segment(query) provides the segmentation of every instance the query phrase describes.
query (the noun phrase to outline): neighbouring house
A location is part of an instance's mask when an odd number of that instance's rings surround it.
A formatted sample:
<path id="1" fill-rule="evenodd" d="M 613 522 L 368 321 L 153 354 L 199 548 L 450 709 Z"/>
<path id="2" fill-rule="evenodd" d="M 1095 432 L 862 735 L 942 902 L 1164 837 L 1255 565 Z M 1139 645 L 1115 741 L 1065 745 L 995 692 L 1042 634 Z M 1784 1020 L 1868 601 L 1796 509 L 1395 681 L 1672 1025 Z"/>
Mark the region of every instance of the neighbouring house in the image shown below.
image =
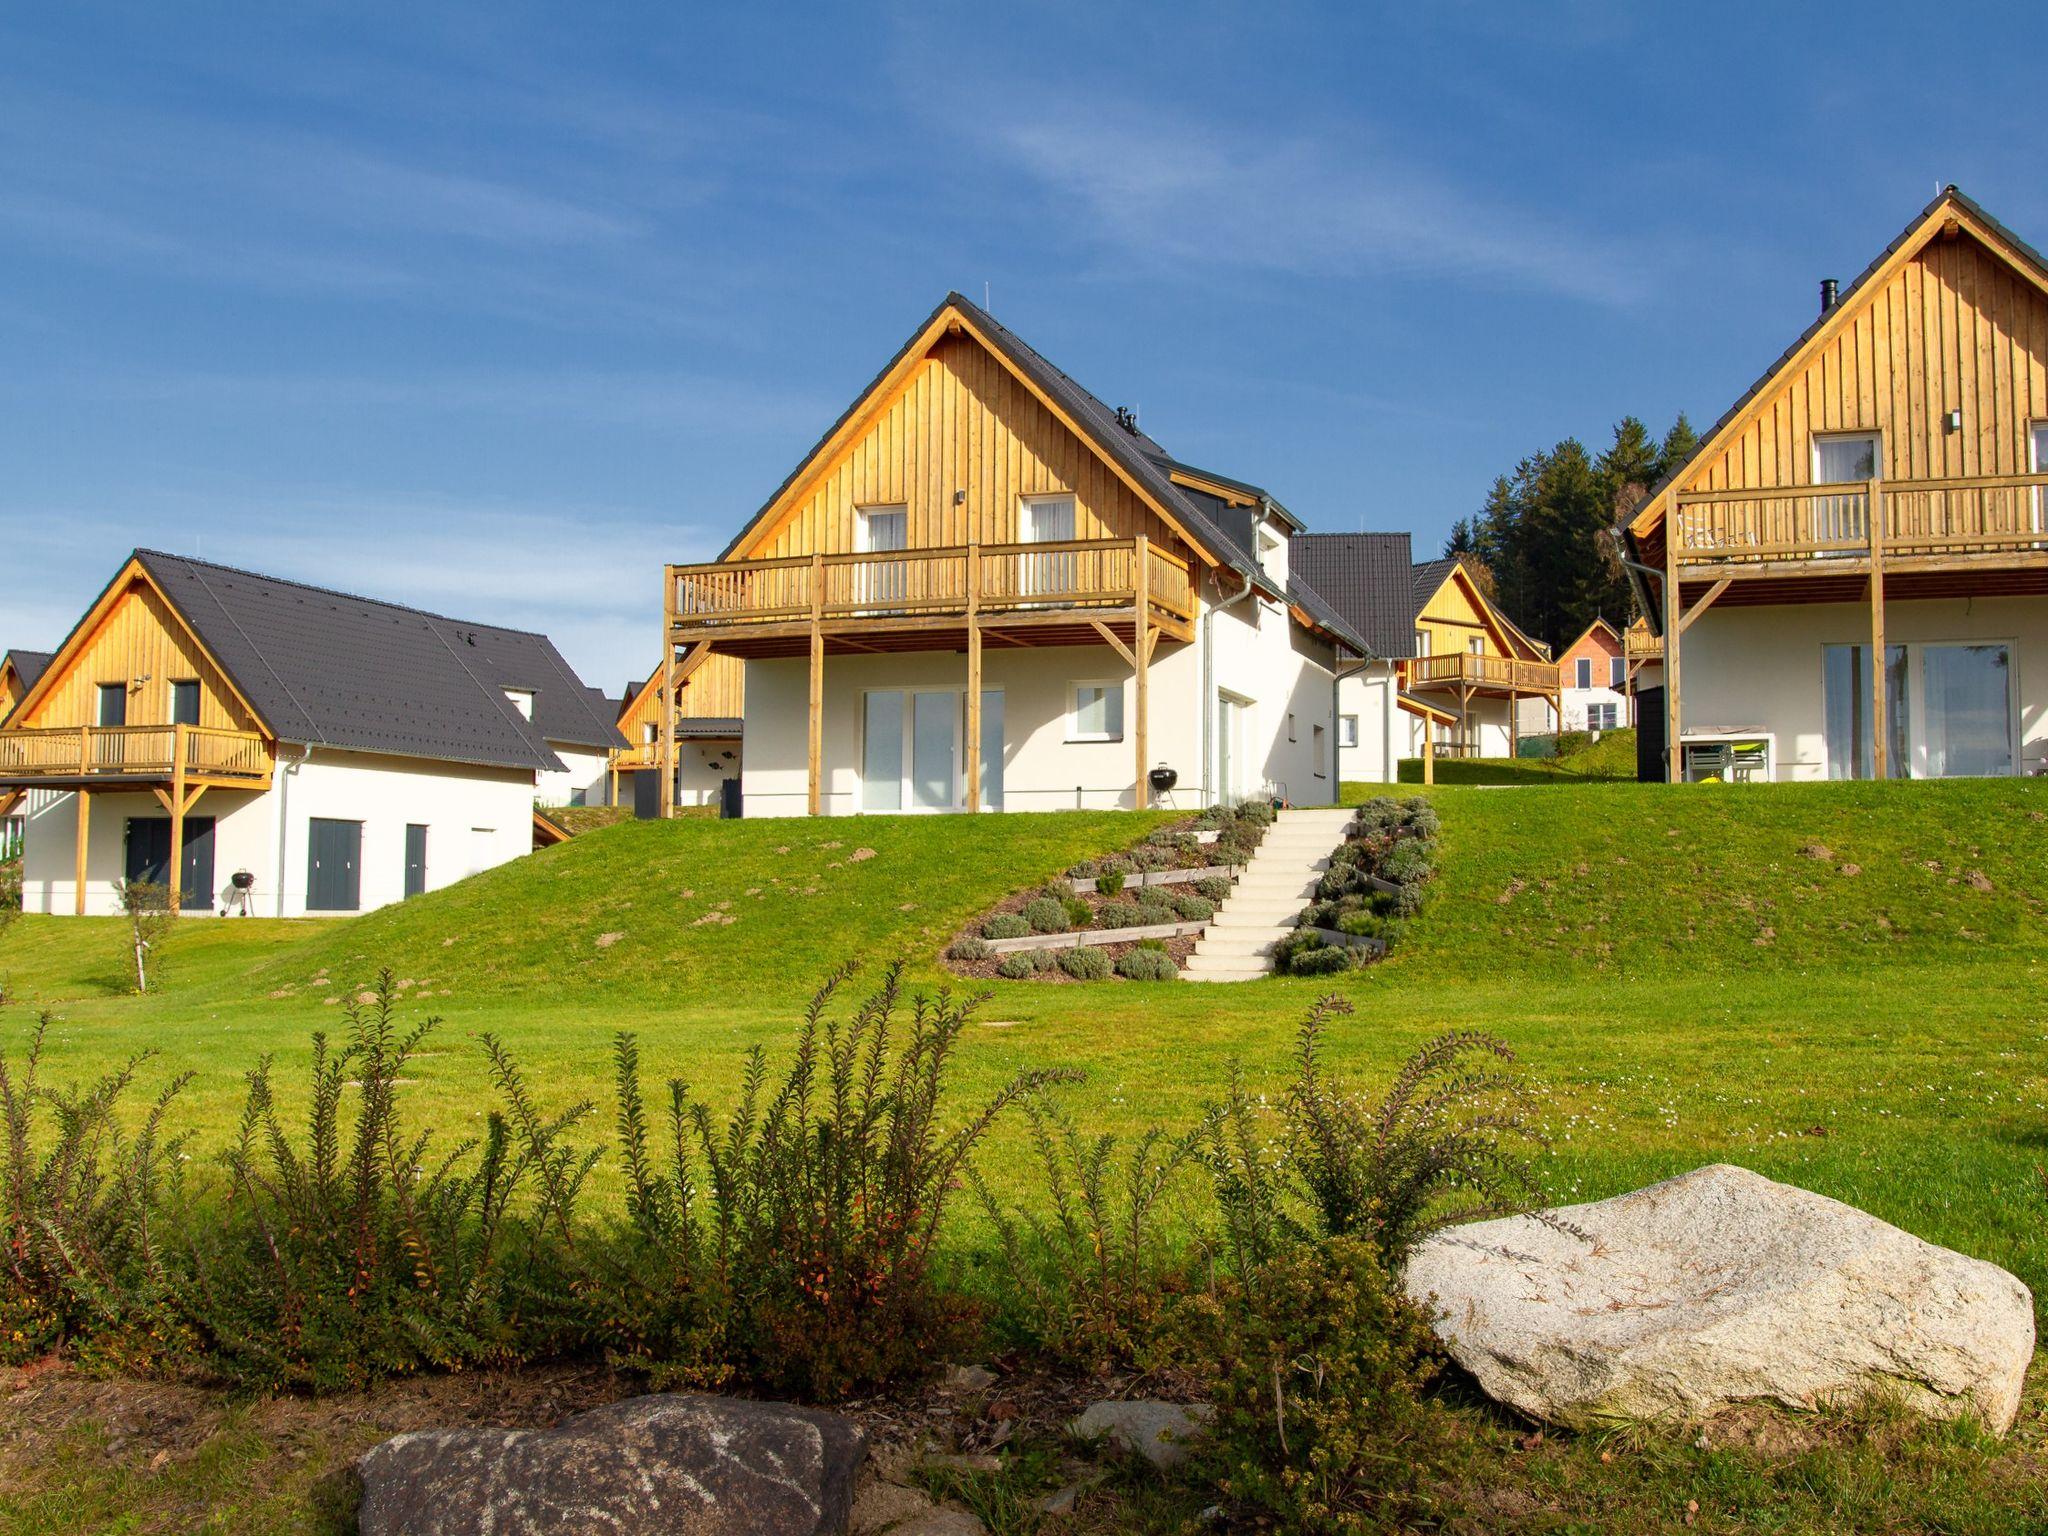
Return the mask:
<path id="1" fill-rule="evenodd" d="M 1291 566 L 1300 523 L 1265 489 L 1175 460 L 1127 411 L 1106 406 L 968 299 L 945 298 L 713 563 L 666 568 L 667 671 L 704 652 L 744 662 L 742 794 L 745 815 L 1187 806 L 1273 793 L 1309 805 L 1336 799 L 1335 676 L 1344 657 L 1368 652 L 1353 630 Z"/>
<path id="2" fill-rule="evenodd" d="M 0 722 L 4 720 L 48 665 L 51 653 L 15 648 L 0 655 Z M 0 859 L 19 857 L 25 831 L 29 797 L 0 790 Z"/>
<path id="3" fill-rule="evenodd" d="M 1598 618 L 1560 654 L 1556 729 L 1563 731 L 1602 731 L 1632 724 L 1629 668 L 1624 633 L 1604 618 Z"/>
<path id="4" fill-rule="evenodd" d="M 1559 673 L 1546 648 L 1525 634 L 1488 598 L 1471 571 L 1456 557 L 1414 563 L 1407 533 L 1304 533 L 1294 541 L 1296 567 L 1362 636 L 1371 656 L 1347 667 L 1340 689 L 1339 728 L 1347 781 L 1394 782 L 1400 760 L 1433 756 L 1513 756 L 1521 728 L 1515 713 L 1518 702 L 1535 698 L 1554 710 Z"/>
<path id="5" fill-rule="evenodd" d="M 1665 646 L 1660 751 L 1669 778 L 1776 779 L 1979 776 L 2039 772 L 2048 757 L 2048 268 L 2039 254 L 1952 186 L 1939 194 L 1844 292 L 1823 282 L 1820 313 L 1645 503 L 1626 531 L 1637 560 L 1662 574 L 1658 583 L 1635 577 Z"/>
<path id="6" fill-rule="evenodd" d="M 28 796 L 23 905 L 29 912 L 105 914 L 117 911 L 119 881 L 150 880 L 172 886 L 182 909 L 283 916 L 363 910 L 444 885 L 518 856 L 552 835 L 536 804 L 600 786 L 618 736 L 611 720 L 545 636 L 462 620 L 144 549 L 128 558 L 0 726 L 0 803 Z"/>
<path id="7" fill-rule="evenodd" d="M 738 796 L 743 728 L 744 662 L 734 656 L 713 654 L 700 646 L 674 669 L 677 704 L 672 719 L 673 739 L 669 753 L 672 773 L 671 807 L 723 806 Z M 636 816 L 645 819 L 661 815 L 660 770 L 664 756 L 659 725 L 662 673 L 656 670 L 644 682 L 629 683 L 618 716 L 619 730 L 629 744 L 617 757 L 614 804 L 633 804 Z"/>

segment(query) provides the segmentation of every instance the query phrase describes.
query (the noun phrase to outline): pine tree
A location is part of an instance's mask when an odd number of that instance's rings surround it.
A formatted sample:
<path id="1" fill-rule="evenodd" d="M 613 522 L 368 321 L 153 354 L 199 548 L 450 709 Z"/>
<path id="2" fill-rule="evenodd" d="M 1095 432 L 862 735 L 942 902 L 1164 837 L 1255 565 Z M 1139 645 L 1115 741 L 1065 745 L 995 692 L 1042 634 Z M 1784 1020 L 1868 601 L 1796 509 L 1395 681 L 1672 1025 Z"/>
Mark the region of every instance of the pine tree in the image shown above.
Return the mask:
<path id="1" fill-rule="evenodd" d="M 1681 411 L 1664 438 L 1653 483 L 1661 481 L 1681 467 L 1697 448 L 1699 440 L 1685 413 Z"/>

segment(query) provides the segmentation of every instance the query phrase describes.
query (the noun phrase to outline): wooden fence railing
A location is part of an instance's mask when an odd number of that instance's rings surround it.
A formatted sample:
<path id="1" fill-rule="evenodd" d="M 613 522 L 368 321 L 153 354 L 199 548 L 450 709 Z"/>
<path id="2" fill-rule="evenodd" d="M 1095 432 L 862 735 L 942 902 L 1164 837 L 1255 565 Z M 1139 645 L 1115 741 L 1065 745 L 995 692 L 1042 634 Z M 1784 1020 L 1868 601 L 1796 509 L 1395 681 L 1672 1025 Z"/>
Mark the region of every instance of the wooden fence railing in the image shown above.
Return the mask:
<path id="1" fill-rule="evenodd" d="M 1501 656 L 1449 653 L 1411 659 L 1407 664 L 1408 687 L 1461 686 L 1529 692 L 1556 692 L 1560 684 L 1557 664 Z"/>
<path id="2" fill-rule="evenodd" d="M 0 780 L 20 781 L 41 778 L 173 778 L 181 766 L 186 773 L 204 779 L 244 779 L 259 783 L 268 781 L 274 762 L 266 739 L 254 733 L 195 726 L 143 725 L 116 727 L 13 728 L 0 731 Z"/>
<path id="3" fill-rule="evenodd" d="M 971 608 L 984 615 L 1037 609 L 1129 607 L 1137 600 L 1141 540 L 1102 539 L 945 547 L 806 556 L 669 567 L 671 624 L 696 630 L 847 617 L 897 618 L 964 614 Z M 1146 541 L 1143 571 L 1148 606 L 1167 617 L 1190 621 L 1194 607 L 1193 579 L 1186 563 Z"/>
<path id="4" fill-rule="evenodd" d="M 1685 564 L 1742 563 L 1857 558 L 1871 550 L 1873 508 L 1878 521 L 1879 543 L 1886 556 L 1970 555 L 2007 550 L 2048 550 L 2048 473 L 1944 479 L 1848 482 L 1803 486 L 1689 492 L 1678 496 L 1674 520 L 1679 560 Z"/>

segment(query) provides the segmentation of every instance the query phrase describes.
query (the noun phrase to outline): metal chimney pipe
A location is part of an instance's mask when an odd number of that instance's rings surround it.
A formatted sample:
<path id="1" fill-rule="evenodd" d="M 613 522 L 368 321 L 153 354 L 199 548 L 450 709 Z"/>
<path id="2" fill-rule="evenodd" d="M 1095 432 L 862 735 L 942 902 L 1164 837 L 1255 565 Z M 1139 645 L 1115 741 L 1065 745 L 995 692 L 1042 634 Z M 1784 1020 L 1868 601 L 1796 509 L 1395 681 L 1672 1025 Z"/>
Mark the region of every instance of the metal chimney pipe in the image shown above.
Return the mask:
<path id="1" fill-rule="evenodd" d="M 1839 299 L 1839 284 L 1835 278 L 1825 278 L 1820 282 L 1820 312 L 1824 315 L 1828 313 L 1835 307 Z"/>

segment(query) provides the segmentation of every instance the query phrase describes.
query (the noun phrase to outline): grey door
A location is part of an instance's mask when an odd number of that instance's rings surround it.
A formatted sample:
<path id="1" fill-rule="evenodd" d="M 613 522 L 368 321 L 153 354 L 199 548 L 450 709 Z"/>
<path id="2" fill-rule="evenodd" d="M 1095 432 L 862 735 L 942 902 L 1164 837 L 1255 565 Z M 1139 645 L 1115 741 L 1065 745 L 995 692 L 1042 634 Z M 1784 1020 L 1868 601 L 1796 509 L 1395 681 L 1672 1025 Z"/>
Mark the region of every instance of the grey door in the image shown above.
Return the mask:
<path id="1" fill-rule="evenodd" d="M 312 911 L 355 911 L 360 905 L 361 822 L 311 817 L 309 823 L 308 873 L 306 907 Z"/>
<path id="2" fill-rule="evenodd" d="M 408 824 L 406 831 L 405 867 L 404 876 L 404 896 L 409 897 L 424 893 L 426 887 L 427 851 L 427 826 L 420 824 Z"/>
<path id="3" fill-rule="evenodd" d="M 179 902 L 182 910 L 211 910 L 214 904 L 214 817 L 187 817 L 185 821 Z M 165 885 L 169 884 L 170 820 L 164 817 L 131 817 L 127 821 L 124 872 L 127 881 Z"/>

